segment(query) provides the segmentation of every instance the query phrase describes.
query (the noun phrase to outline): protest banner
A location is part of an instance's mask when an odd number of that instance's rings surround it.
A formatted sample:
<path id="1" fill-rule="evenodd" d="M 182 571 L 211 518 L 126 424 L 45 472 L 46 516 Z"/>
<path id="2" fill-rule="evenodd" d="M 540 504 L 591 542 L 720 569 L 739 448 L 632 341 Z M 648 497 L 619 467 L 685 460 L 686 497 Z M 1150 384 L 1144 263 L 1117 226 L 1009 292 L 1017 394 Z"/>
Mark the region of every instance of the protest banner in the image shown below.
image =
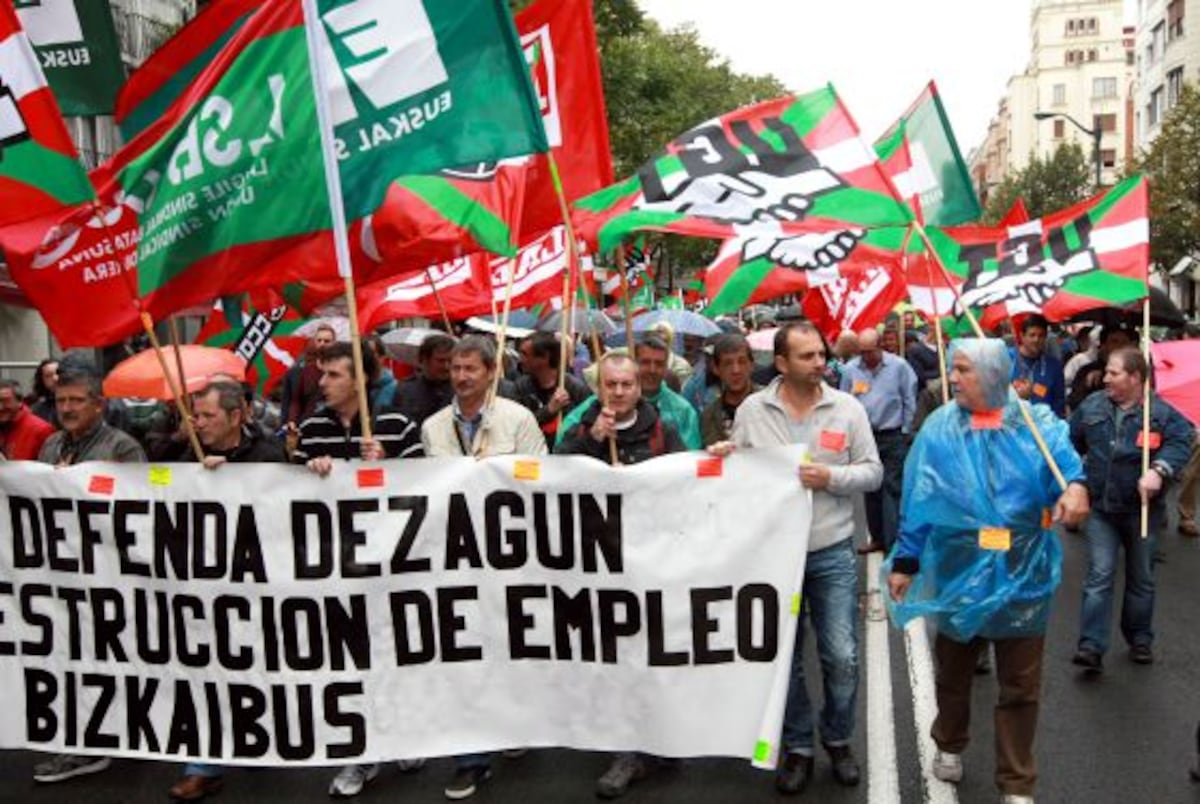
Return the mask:
<path id="1" fill-rule="evenodd" d="M 789 675 L 812 503 L 795 478 L 803 446 L 741 452 L 724 460 L 684 453 L 617 470 L 581 457 L 450 459 L 341 464 L 324 480 L 299 467 L 84 464 L 68 468 L 17 462 L 0 470 L 0 677 L 13 715 L 0 721 L 0 746 L 161 759 L 193 759 L 255 765 L 322 765 L 542 746 L 642 750 L 669 756 L 735 755 L 774 765 Z"/>

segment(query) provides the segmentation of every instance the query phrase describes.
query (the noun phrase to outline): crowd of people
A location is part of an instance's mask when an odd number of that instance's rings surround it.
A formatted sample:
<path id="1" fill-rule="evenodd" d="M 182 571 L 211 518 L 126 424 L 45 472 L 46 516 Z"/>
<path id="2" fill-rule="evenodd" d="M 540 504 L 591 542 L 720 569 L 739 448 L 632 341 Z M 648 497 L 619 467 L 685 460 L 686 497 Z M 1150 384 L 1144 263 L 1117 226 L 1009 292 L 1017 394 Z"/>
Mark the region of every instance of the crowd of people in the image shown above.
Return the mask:
<path id="1" fill-rule="evenodd" d="M 719 457 L 735 450 L 802 442 L 809 448 L 796 483 L 812 492 L 813 512 L 776 786 L 781 793 L 800 794 L 813 776 L 818 741 L 839 784 L 858 785 L 861 771 L 852 749 L 858 689 L 858 554 L 885 552 L 892 612 L 898 623 L 924 615 L 936 625 L 937 711 L 934 773 L 949 783 L 962 779 L 973 677 L 993 653 L 997 677 L 995 784 L 1006 803 L 1031 802 L 1038 773 L 1033 756 L 1048 606 L 1061 575 L 1062 552 L 1053 525 L 1083 529 L 1089 556 L 1075 664 L 1086 674 L 1101 674 L 1110 646 L 1118 559 L 1124 550 L 1125 580 L 1119 629 L 1134 663 L 1154 662 L 1154 552 L 1167 519 L 1165 487 L 1180 481 L 1180 533 L 1196 538 L 1195 494 L 1200 468 L 1192 424 L 1154 393 L 1150 393 L 1150 469 L 1142 471 L 1143 389 L 1152 377 L 1132 330 L 1117 326 L 1056 332 L 1037 315 L 1025 317 L 1009 338 L 938 340 L 935 332 L 911 319 L 835 338 L 833 346 L 806 320 L 779 322 L 769 354 L 756 353 L 736 323 L 708 341 L 678 338 L 668 325 L 649 332 L 632 347 L 593 355 L 551 333 L 536 333 L 501 353 L 493 336 L 434 334 L 421 343 L 414 366 L 395 365 L 377 336 L 364 339 L 363 359 L 371 435 L 365 435 L 353 351 L 327 325 L 317 329 L 307 352 L 282 380 L 278 404 L 260 399 L 235 378 L 216 374 L 190 401 L 192 421 L 209 470 L 228 462 L 293 462 L 326 477 L 338 461 L 557 453 L 631 465 L 675 451 L 706 449 Z M 125 462 L 195 460 L 185 427 L 166 405 L 105 399 L 96 367 L 73 356 L 41 363 L 28 397 L 14 380 L 0 380 L 0 450 L 6 458 L 67 465 L 94 460 Z M 617 798 L 669 760 L 622 752 L 596 783 L 599 797 Z M 444 795 L 451 799 L 469 798 L 493 771 L 489 754 L 459 756 Z M 36 765 L 35 780 L 54 783 L 108 768 L 108 758 L 58 754 Z M 169 792 L 176 800 L 196 801 L 221 789 L 221 767 L 193 762 Z M 376 764 L 340 768 L 328 791 L 335 797 L 355 796 L 379 773 Z M 820 709 L 810 695 L 802 656 L 811 630 L 822 674 Z M 1140 533 L 1142 501 L 1149 505 L 1149 532 Z M 859 496 L 865 506 L 865 526 L 855 514 Z M 401 769 L 416 770 L 424 761 L 409 759 Z"/>

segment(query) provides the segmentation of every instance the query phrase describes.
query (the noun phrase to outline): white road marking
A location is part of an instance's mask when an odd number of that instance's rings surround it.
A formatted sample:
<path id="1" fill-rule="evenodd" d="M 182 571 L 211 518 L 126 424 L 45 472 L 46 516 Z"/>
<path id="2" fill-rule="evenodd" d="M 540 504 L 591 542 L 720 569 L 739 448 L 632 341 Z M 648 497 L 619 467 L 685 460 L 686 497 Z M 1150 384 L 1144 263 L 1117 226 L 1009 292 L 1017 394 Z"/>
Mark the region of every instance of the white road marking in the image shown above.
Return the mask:
<path id="1" fill-rule="evenodd" d="M 868 804 L 899 804 L 901 800 L 899 788 L 889 641 L 889 626 L 881 594 L 879 579 L 881 553 L 870 553 L 867 562 L 867 591 L 865 635 L 867 694 Z"/>
<path id="2" fill-rule="evenodd" d="M 917 745 L 925 791 L 925 801 L 929 804 L 958 804 L 957 787 L 936 779 L 931 771 L 936 748 L 930 735 L 930 729 L 936 713 L 936 699 L 934 681 L 934 668 L 924 618 L 911 621 L 905 628 L 906 650 L 912 696 Z"/>

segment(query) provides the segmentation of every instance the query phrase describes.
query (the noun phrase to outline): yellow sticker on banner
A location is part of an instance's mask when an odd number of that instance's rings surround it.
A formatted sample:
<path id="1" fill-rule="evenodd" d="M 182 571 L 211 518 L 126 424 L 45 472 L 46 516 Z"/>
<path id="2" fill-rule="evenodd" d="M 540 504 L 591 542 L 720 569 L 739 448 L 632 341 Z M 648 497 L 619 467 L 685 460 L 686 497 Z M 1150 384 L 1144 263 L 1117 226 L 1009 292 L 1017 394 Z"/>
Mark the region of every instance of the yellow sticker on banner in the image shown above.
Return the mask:
<path id="1" fill-rule="evenodd" d="M 536 481 L 540 479 L 540 462 L 535 460 L 518 460 L 514 462 L 514 478 L 518 480 Z"/>
<path id="2" fill-rule="evenodd" d="M 801 594 L 793 594 L 791 601 L 791 608 L 790 610 L 792 615 L 799 615 L 801 608 Z"/>
<path id="3" fill-rule="evenodd" d="M 151 466 L 149 469 L 149 481 L 151 485 L 160 486 L 170 486 L 172 483 L 172 475 L 171 468 L 166 466 Z"/>
<path id="4" fill-rule="evenodd" d="M 979 545 L 981 549 L 995 551 L 1006 551 L 1011 549 L 1011 532 L 1008 528 L 988 527 L 979 529 Z"/>
<path id="5" fill-rule="evenodd" d="M 754 760 L 761 763 L 765 763 L 770 759 L 771 753 L 771 746 L 767 741 L 759 740 L 756 744 L 754 752 Z"/>

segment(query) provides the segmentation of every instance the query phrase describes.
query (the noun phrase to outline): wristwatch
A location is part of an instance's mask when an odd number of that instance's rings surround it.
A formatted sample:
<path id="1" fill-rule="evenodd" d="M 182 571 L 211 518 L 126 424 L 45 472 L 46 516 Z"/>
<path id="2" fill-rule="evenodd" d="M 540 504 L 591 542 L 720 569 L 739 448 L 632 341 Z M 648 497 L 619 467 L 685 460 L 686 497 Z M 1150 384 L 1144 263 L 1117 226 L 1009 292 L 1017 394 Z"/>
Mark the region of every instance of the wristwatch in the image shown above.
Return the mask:
<path id="1" fill-rule="evenodd" d="M 1168 481 L 1172 479 L 1173 473 L 1169 465 L 1161 461 L 1156 461 L 1150 465 L 1150 469 L 1158 473 L 1164 481 Z"/>

